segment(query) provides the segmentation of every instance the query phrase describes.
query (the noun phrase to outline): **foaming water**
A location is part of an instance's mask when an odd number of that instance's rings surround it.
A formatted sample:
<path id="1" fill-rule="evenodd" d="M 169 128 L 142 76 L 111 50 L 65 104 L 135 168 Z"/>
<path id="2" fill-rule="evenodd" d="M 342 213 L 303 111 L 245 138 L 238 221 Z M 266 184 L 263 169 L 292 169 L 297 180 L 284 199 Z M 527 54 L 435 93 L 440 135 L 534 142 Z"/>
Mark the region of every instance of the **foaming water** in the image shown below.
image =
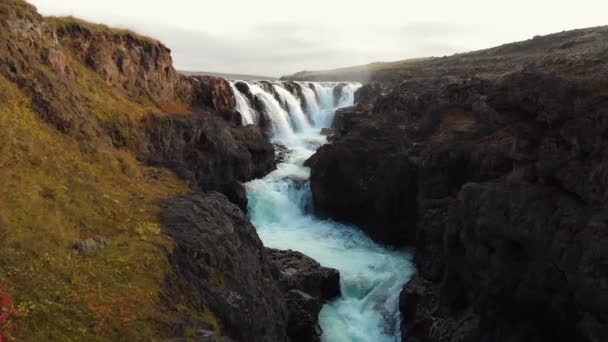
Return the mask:
<path id="1" fill-rule="evenodd" d="M 271 123 L 273 136 L 282 139 L 289 139 L 294 135 L 294 131 L 290 123 L 289 113 L 282 108 L 281 104 L 277 101 L 273 95 L 266 92 L 258 85 L 252 82 L 249 86 L 251 93 L 262 102 Z"/>
<path id="2" fill-rule="evenodd" d="M 311 125 L 303 111 L 301 103 L 301 100 L 298 99 L 292 94 L 287 90 L 283 88 L 280 84 L 273 85 L 275 90 L 280 97 L 286 105 L 287 108 L 293 123 L 293 125 L 296 131 L 307 131 L 311 129 Z"/>
<path id="3" fill-rule="evenodd" d="M 335 110 L 332 84 L 316 85 L 317 90 L 302 85 L 310 117 L 314 122 L 315 129 L 295 129 L 290 136 L 278 134 L 274 136 L 274 141 L 287 147 L 289 151 L 285 161 L 273 172 L 262 179 L 252 181 L 247 184 L 250 217 L 260 237 L 266 246 L 279 249 L 290 249 L 299 251 L 315 259 L 324 266 L 338 269 L 340 273 L 342 296 L 324 306 L 319 316 L 324 341 L 400 341 L 398 299 L 401 288 L 414 272 L 410 253 L 403 250 L 391 250 L 378 245 L 356 228 L 316 217 L 311 210 L 311 193 L 308 180 L 311 171 L 302 164 L 327 140 L 319 133 L 320 129 L 330 125 Z M 360 85 L 350 84 L 344 87 L 341 98 L 337 101 L 338 107 L 352 105 L 354 92 Z M 316 106 L 319 110 L 315 116 L 312 110 Z M 319 100 L 311 104 L 313 97 Z M 317 92 L 312 94 L 304 89 Z M 287 113 L 292 118 L 294 113 Z"/>

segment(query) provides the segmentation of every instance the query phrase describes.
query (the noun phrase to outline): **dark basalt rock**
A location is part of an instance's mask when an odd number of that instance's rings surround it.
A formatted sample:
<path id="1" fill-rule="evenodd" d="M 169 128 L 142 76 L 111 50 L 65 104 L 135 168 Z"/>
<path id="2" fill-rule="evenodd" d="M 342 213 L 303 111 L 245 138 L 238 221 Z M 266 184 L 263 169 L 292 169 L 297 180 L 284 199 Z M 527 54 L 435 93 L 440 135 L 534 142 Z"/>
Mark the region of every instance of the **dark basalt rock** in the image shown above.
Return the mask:
<path id="1" fill-rule="evenodd" d="M 348 85 L 347 83 L 341 83 L 336 86 L 333 89 L 334 106 L 338 106 L 339 103 L 341 98 L 342 98 L 343 92 L 344 87 Z"/>
<path id="2" fill-rule="evenodd" d="M 233 110 L 236 105 L 236 100 L 230 84 L 226 79 L 209 76 L 191 76 L 189 79 L 192 85 L 193 91 L 193 100 L 195 104 L 204 105 L 220 113 Z"/>
<path id="3" fill-rule="evenodd" d="M 373 104 L 374 101 L 381 96 L 383 91 L 385 91 L 388 86 L 382 83 L 377 82 L 373 82 L 364 85 L 356 91 L 354 97 L 355 103 L 363 105 L 368 105 Z"/>
<path id="4" fill-rule="evenodd" d="M 165 300 L 170 308 L 174 308 L 176 316 L 184 322 L 174 329 L 195 330 L 213 330 L 208 318 L 201 320 L 191 317 L 179 317 L 178 306 L 185 305 L 207 313 L 221 324 L 224 334 L 237 341 L 287 341 L 287 326 L 288 318 L 286 302 L 282 291 L 279 287 L 274 266 L 268 256 L 254 228 L 241 210 L 226 199 L 223 195 L 216 193 L 185 196 L 163 202 L 162 221 L 166 229 L 166 233 L 175 240 L 176 246 L 170 258 L 174 268 L 175 276 L 168 279 L 167 293 Z M 174 335 L 184 335 L 182 331 L 175 331 Z"/>
<path id="5" fill-rule="evenodd" d="M 271 260 L 278 268 L 280 272 L 280 283 L 283 289 L 296 289 L 307 293 L 322 300 L 329 300 L 340 295 L 339 274 L 337 270 L 329 268 L 323 267 L 313 259 L 299 252 L 288 250 L 279 250 L 267 248 L 267 252 Z"/>
<path id="6" fill-rule="evenodd" d="M 174 170 L 180 177 L 190 180 L 193 186 L 205 191 L 220 191 L 245 211 L 247 207 L 247 201 L 244 189 L 240 183 L 264 176 L 276 168 L 274 147 L 258 127 L 254 126 L 243 127 L 239 125 L 229 123 L 211 113 L 203 113 L 195 116 L 183 116 L 162 118 L 150 123 L 147 134 L 149 142 L 141 157 L 150 164 L 167 166 Z"/>
<path id="7" fill-rule="evenodd" d="M 250 89 L 249 90 L 249 86 L 247 83 L 239 81 L 235 83 L 235 87 L 251 102 L 253 102 L 253 96 Z"/>
<path id="8" fill-rule="evenodd" d="M 318 315 L 324 303 L 340 295 L 339 274 L 337 270 L 323 267 L 316 261 L 298 252 L 276 250 L 266 248 L 268 255 L 279 271 L 279 282 L 282 289 L 286 294 L 289 315 L 288 332 L 291 341 L 320 341 L 321 330 L 318 324 Z"/>
<path id="9" fill-rule="evenodd" d="M 311 187 L 316 212 L 336 219 L 358 224 L 375 239 L 386 244 L 415 246 L 418 275 L 403 289 L 401 300 L 403 341 L 603 341 L 608 335 L 608 275 L 599 265 L 608 263 L 606 218 L 608 195 L 608 98 L 598 95 L 599 89 L 608 89 L 597 77 L 590 79 L 563 78 L 530 69 L 495 78 L 428 77 L 399 83 L 372 84 L 364 87 L 356 95 L 361 104 L 337 112 L 331 144 L 322 147 L 307 163 L 311 168 Z"/>

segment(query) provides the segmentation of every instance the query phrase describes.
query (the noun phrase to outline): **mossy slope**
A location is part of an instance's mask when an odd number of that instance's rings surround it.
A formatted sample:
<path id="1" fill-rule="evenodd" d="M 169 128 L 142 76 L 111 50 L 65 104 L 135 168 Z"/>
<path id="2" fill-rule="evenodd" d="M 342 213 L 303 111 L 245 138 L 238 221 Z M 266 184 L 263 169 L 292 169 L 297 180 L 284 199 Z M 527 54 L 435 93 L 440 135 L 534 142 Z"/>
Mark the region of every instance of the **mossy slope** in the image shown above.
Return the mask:
<path id="1" fill-rule="evenodd" d="M 53 19 L 50 24 L 36 13 L 34 8 L 23 1 L 11 0 L 0 3 L 0 290 L 12 294 L 20 314 L 13 337 L 28 341 L 73 340 L 145 340 L 162 335 L 162 329 L 173 321 L 160 303 L 165 279 L 171 271 L 167 257 L 174 243 L 160 232 L 158 200 L 189 192 L 187 186 L 168 170 L 141 165 L 134 157 L 142 139 L 139 127 L 148 117 L 167 115 L 159 102 L 144 95 L 136 97 L 107 79 L 73 52 L 74 47 L 65 47 L 65 36 L 60 40 L 56 32 L 60 19 Z M 109 240 L 109 247 L 84 257 L 71 248 L 74 242 L 99 235 Z M 162 101 L 168 108 L 183 108 L 184 98 L 177 95 Z M 142 37 L 142 43 L 159 44 Z M 126 34 L 106 29 L 112 34 Z"/>

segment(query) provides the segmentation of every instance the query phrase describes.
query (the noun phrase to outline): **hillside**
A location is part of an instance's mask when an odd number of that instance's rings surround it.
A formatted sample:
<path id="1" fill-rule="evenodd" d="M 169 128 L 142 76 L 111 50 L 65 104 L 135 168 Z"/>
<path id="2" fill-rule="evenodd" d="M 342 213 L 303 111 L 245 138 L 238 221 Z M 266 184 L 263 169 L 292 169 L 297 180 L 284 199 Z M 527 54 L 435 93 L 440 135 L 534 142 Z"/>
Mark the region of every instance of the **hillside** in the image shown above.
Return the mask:
<path id="1" fill-rule="evenodd" d="M 254 75 L 232 74 L 212 72 L 190 71 L 178 70 L 178 72 L 184 75 L 189 76 L 206 76 L 217 77 L 226 79 L 231 80 L 242 80 L 246 81 L 251 80 L 266 80 L 270 81 L 273 80 L 277 80 L 277 78 L 265 76 Z"/>
<path id="2" fill-rule="evenodd" d="M 488 49 L 444 57 L 438 57 L 415 59 L 385 63 L 374 63 L 367 65 L 321 71 L 305 71 L 282 77 L 286 80 L 315 81 L 357 81 L 361 82 L 398 80 L 410 78 L 437 76 L 457 76 L 468 77 L 475 76 L 482 77 L 520 70 L 528 66 L 545 69 L 549 71 L 564 73 L 572 73 L 588 75 L 594 74 L 601 60 L 608 57 L 608 26 L 601 26 L 558 33 L 542 36 L 536 36 L 529 40 L 507 44 Z"/>
<path id="3" fill-rule="evenodd" d="M 266 174 L 275 167 L 273 146 L 257 127 L 243 127 L 234 109 L 234 96 L 226 80 L 210 77 L 185 77 L 174 70 L 169 49 L 156 40 L 128 31 L 88 23 L 75 18 L 43 18 L 32 5 L 20 0 L 2 0 L 0 8 L 0 222 L 0 339 L 34 341 L 81 340 L 144 340 L 244 334 L 260 340 L 286 340 L 286 304 L 260 240 L 240 208 L 247 208 L 242 182 Z M 231 259 L 195 258 L 203 249 L 210 255 L 235 254 Z M 225 301 L 236 292 L 244 298 L 236 309 Z M 238 315 L 241 311 L 269 318 L 256 322 Z M 241 246 L 238 256 L 231 250 L 236 244 Z M 233 227 L 215 240 L 226 226 Z M 229 260 L 230 267 L 220 264 Z"/>

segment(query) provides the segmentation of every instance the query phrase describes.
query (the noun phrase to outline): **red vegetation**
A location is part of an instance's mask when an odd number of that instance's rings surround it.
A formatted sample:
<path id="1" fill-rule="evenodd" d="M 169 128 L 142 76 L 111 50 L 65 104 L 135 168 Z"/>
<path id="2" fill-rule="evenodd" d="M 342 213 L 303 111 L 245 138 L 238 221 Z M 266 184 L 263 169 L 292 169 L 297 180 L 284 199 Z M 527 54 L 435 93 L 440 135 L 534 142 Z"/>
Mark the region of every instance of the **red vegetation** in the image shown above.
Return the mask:
<path id="1" fill-rule="evenodd" d="M 13 321 L 18 315 L 17 310 L 13 308 L 13 301 L 10 295 L 7 293 L 0 291 L 0 342 L 4 342 L 9 341 L 10 333 L 14 331 L 15 327 Z"/>

